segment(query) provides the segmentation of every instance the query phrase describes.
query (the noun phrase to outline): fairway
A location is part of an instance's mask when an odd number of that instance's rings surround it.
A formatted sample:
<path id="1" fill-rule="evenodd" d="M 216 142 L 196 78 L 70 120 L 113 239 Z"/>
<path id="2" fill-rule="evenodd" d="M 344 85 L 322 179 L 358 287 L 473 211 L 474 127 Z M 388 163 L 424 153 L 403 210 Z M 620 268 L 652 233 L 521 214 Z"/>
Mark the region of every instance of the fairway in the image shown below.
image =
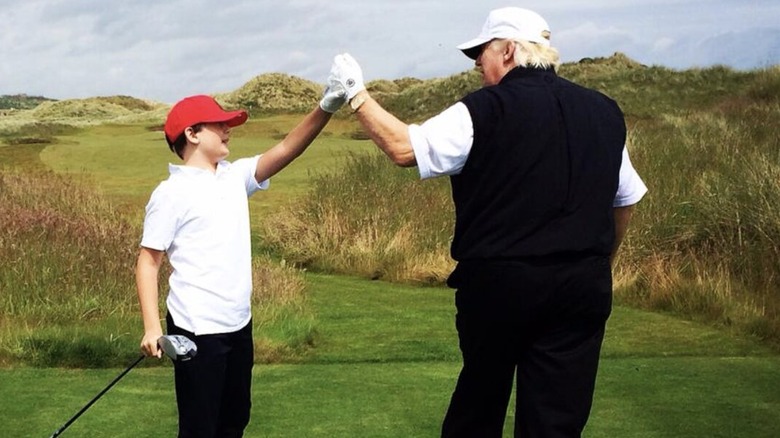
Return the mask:
<path id="1" fill-rule="evenodd" d="M 169 150 L 162 133 L 144 125 L 97 125 L 84 130 L 73 136 L 63 136 L 58 144 L 48 146 L 40 154 L 41 161 L 50 168 L 58 172 L 79 175 L 89 175 L 106 194 L 117 204 L 123 204 L 141 212 L 152 191 L 158 183 L 168 177 L 168 163 L 181 164 L 181 160 Z M 305 192 L 311 175 L 332 173 L 348 154 L 372 151 L 376 149 L 370 142 L 352 140 L 342 137 L 350 127 L 345 121 L 336 119 L 331 122 L 305 153 L 272 179 L 271 189 L 259 196 L 252 197 L 250 202 L 260 218 L 269 209 Z M 236 130 L 230 144 L 230 160 L 261 154 L 281 140 L 282 136 L 299 121 L 300 116 L 276 116 L 251 120 Z"/>
<path id="2" fill-rule="evenodd" d="M 453 324 L 452 291 L 440 288 L 417 288 L 346 277 L 310 274 L 306 275 L 318 321 L 317 347 L 309 358 L 298 364 L 259 365 L 255 366 L 253 415 L 246 437 L 436 437 L 460 366 Z M 775 437 L 780 429 L 780 358 L 753 341 L 663 315 L 616 307 L 610 320 L 592 415 L 584 437 Z M 0 421 L 5 437 L 49 436 L 122 370 L 76 370 L 20 368 L 0 370 Z M 171 367 L 136 368 L 73 424 L 62 436 L 93 437 L 175 436 L 176 420 Z M 513 418 L 510 405 L 504 436 L 510 437 Z"/>

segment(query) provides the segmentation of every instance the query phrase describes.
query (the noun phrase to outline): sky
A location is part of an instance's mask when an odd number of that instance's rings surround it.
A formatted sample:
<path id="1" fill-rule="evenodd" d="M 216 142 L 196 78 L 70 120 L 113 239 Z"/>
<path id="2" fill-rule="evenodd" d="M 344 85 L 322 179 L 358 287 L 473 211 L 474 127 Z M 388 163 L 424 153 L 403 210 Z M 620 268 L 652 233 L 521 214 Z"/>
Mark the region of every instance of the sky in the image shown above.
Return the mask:
<path id="1" fill-rule="evenodd" d="M 640 63 L 678 69 L 726 65 L 741 71 L 780 65 L 780 0 L 544 0 L 515 2 L 487 0 L 235 0 L 231 1 L 185 0 L 0 0 L 0 94 L 25 94 L 60 99 L 123 95 L 169 103 L 192 94 L 212 94 L 233 91 L 254 77 L 266 73 L 285 73 L 324 84 L 334 55 L 347 51 L 359 61 L 366 80 L 411 77 L 425 79 L 450 76 L 473 68 L 473 63 L 454 47 L 478 35 L 490 9 L 515 5 L 536 11 L 546 19 L 552 30 L 552 45 L 559 50 L 564 63 L 621 52 Z"/>

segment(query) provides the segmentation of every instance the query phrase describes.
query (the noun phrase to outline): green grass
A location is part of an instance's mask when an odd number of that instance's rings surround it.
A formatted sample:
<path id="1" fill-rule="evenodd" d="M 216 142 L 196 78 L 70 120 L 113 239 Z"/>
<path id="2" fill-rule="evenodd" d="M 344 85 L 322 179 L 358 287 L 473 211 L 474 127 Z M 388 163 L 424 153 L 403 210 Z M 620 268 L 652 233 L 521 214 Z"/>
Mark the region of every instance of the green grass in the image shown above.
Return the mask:
<path id="1" fill-rule="evenodd" d="M 592 414 L 584 437 L 680 437 L 775 438 L 780 420 L 780 399 L 772 386 L 780 377 L 777 360 L 732 358 L 714 360 L 693 358 L 603 360 Z M 413 363 L 302 365 L 257 365 L 254 375 L 254 407 L 246 437 L 437 437 L 458 368 L 457 364 L 445 362 L 429 363 Z M 121 370 L 77 371 L 23 369 L 3 372 L 0 390 L 15 402 L 2 405 L 3 431 L 8 437 L 47 436 L 64 423 L 114 378 Z M 175 436 L 176 420 L 171 368 L 144 369 L 132 371 L 71 426 L 62 436 L 92 437 Z M 510 414 L 504 436 L 512 436 Z"/>
<path id="2" fill-rule="evenodd" d="M 245 436 L 252 437 L 436 437 L 459 369 L 451 290 L 393 285 L 347 277 L 307 274 L 313 308 L 317 316 L 317 349 L 299 364 L 256 365 L 254 376 L 252 421 Z M 585 437 L 775 437 L 780 423 L 780 357 L 750 339 L 672 317 L 618 306 L 610 319 L 592 415 Z M 52 368 L 13 368 L 0 371 L 0 423 L 5 437 L 46 436 L 58 428 L 110 382 L 123 369 L 67 370 Z M 176 419 L 171 366 L 149 368 L 148 362 L 133 370 L 69 428 L 62 436 L 97 437 L 174 436 Z M 513 416 L 511 405 L 504 436 L 511 436 Z M 127 352 L 127 365 L 135 355 Z"/>
<path id="3" fill-rule="evenodd" d="M 23 94 L 20 95 L 0 95 L 0 109 L 30 109 L 34 108 L 41 103 L 51 99 L 39 96 L 30 96 Z"/>
<path id="4" fill-rule="evenodd" d="M 113 201 L 141 214 L 150 194 L 157 184 L 168 177 L 168 163 L 181 164 L 179 158 L 169 150 L 161 131 L 153 130 L 147 125 L 112 125 L 92 126 L 75 135 L 60 137 L 58 144 L 51 145 L 40 151 L 40 159 L 48 167 L 60 173 L 87 174 L 91 175 L 105 194 L 109 195 Z M 260 218 L 291 197 L 303 194 L 307 189 L 311 175 L 331 172 L 338 163 L 351 152 L 373 150 L 374 146 L 369 142 L 351 140 L 343 137 L 350 125 L 342 120 L 333 120 L 303 155 L 274 177 L 269 190 L 258 194 L 252 198 L 252 205 Z M 277 143 L 302 117 L 298 115 L 259 118 L 233 130 L 230 160 L 251 156 L 262 153 Z"/>
<path id="5" fill-rule="evenodd" d="M 454 303 L 452 290 L 438 288 L 423 288 L 419 289 L 383 282 L 369 282 L 349 277 L 311 274 L 309 278 L 311 285 L 311 303 L 317 315 L 317 346 L 310 360 L 317 363 L 386 362 L 439 361 L 460 361 L 456 334 L 453 329 Z"/>
<path id="6" fill-rule="evenodd" d="M 775 437 L 780 429 L 780 357 L 767 340 L 777 331 L 777 247 L 777 192 L 770 183 L 778 176 L 777 132 L 778 70 L 741 73 L 722 68 L 676 72 L 660 67 L 642 68 L 616 56 L 605 63 L 568 65 L 560 73 L 613 95 L 626 109 L 632 158 L 652 192 L 639 206 L 619 264 L 617 303 L 656 309 L 652 313 L 618 305 L 609 322 L 594 407 L 585 437 Z M 436 436 L 460 367 L 451 290 L 433 287 L 413 287 L 344 276 L 307 273 L 308 295 L 304 301 L 267 309 L 257 319 L 267 321 L 255 335 L 270 346 L 255 370 L 253 421 L 246 436 L 344 436 L 395 437 Z M 50 316 L 0 314 L 0 364 L 0 436 L 47 436 L 68 419 L 134 359 L 141 328 L 136 312 L 105 309 L 109 315 L 88 314 L 56 321 Z M 0 158 L 4 166 L 39 171 L 48 167 L 64 174 L 85 175 L 136 225 L 151 191 L 167 174 L 167 162 L 178 162 L 152 125 L 163 123 L 155 114 L 138 118 L 142 123 L 88 126 L 90 121 L 53 121 L 35 125 L 26 113 L 11 116 L 0 128 Z M 132 372 L 67 431 L 65 436 L 174 436 L 176 419 L 170 364 L 148 361 Z M 361 138 L 351 117 L 340 113 L 304 155 L 273 179 L 271 189 L 252 198 L 255 248 L 268 251 L 257 225 L 309 193 L 312 175 L 335 174 L 353 153 L 375 149 Z M 439 111 L 476 83 L 473 72 L 427 83 L 379 84 L 385 89 L 379 98 L 406 120 L 419 120 Z M 234 131 L 231 159 L 259 153 L 278 142 L 302 115 L 257 117 Z M 409 186 L 388 185 L 371 170 L 363 177 L 392 190 L 371 192 L 369 198 L 346 198 L 353 206 L 399 208 L 376 200 L 396 198 L 413 199 Z M 42 274 L 58 272 L 57 258 L 77 260 L 67 251 L 49 254 L 51 239 L 24 247 L 33 262 L 40 252 Z M 77 297 L 59 310 L 93 309 L 91 296 Z M 40 291 L 18 286 L 35 303 L 55 302 Z M 16 261 L 20 244 L 10 239 L 0 245 Z M 415 226 L 398 237 L 419 240 L 420 230 Z M 328 189 L 337 194 L 357 190 L 348 183 Z M 66 370 L 47 366 L 114 367 L 109 369 Z M 509 410 L 505 436 L 510 436 L 513 414 Z M 450 263 L 444 253 L 430 263 Z M 96 263 L 94 271 L 105 272 L 106 263 Z M 391 252 L 390 259 L 414 259 Z M 322 185 L 334 184 L 328 176 L 319 179 Z M 755 318 L 752 305 L 766 313 Z M 375 230 L 391 229 L 376 221 Z M 127 300 L 135 299 L 128 283 Z M 46 144 L 28 144 L 39 137 Z M 363 230 L 374 239 L 374 229 Z"/>

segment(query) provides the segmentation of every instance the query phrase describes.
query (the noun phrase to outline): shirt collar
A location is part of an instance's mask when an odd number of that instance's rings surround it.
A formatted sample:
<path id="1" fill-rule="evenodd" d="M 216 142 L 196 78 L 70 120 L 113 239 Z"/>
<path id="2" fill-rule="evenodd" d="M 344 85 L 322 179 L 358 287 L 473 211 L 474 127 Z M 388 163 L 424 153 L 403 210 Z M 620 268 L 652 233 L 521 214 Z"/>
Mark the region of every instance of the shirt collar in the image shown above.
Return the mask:
<path id="1" fill-rule="evenodd" d="M 168 168 L 170 175 L 196 176 L 203 175 L 214 175 L 208 170 L 196 167 L 183 165 L 177 165 L 169 162 Z M 217 175 L 221 173 L 228 168 L 230 163 L 224 160 L 219 162 L 218 161 L 216 173 Z"/>
<path id="2" fill-rule="evenodd" d="M 522 67 L 518 66 L 507 72 L 500 82 L 503 83 L 511 80 L 525 78 L 533 78 L 554 77 L 557 75 L 553 67 L 547 68 Z"/>

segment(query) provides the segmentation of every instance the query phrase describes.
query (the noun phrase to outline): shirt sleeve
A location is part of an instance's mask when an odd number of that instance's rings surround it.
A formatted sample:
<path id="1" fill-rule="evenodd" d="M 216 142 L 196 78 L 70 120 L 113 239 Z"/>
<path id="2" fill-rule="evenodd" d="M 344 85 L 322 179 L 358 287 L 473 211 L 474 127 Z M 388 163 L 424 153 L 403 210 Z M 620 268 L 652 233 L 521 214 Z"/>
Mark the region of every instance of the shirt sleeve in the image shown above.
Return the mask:
<path id="1" fill-rule="evenodd" d="M 468 109 L 462 102 L 458 102 L 432 118 L 419 125 L 414 124 L 410 125 L 408 131 L 421 179 L 459 174 L 466 162 L 473 143 L 473 124 Z"/>
<path id="2" fill-rule="evenodd" d="M 166 182 L 164 182 L 154 190 L 146 207 L 141 246 L 160 251 L 167 251 L 173 241 L 178 224 L 179 219 L 176 213 L 176 209 L 173 201 L 168 194 Z"/>
<path id="3" fill-rule="evenodd" d="M 619 186 L 613 204 L 614 207 L 624 207 L 633 205 L 639 202 L 644 196 L 648 190 L 646 186 L 632 165 L 627 150 L 624 145 L 622 160 L 619 175 Z"/>
<path id="4" fill-rule="evenodd" d="M 244 181 L 247 194 L 249 196 L 260 190 L 268 190 L 270 183 L 270 179 L 260 182 L 256 181 L 255 176 L 257 165 L 259 160 L 262 155 L 257 155 L 253 157 L 238 159 L 230 165 L 238 169 L 238 171 L 241 175 Z"/>

